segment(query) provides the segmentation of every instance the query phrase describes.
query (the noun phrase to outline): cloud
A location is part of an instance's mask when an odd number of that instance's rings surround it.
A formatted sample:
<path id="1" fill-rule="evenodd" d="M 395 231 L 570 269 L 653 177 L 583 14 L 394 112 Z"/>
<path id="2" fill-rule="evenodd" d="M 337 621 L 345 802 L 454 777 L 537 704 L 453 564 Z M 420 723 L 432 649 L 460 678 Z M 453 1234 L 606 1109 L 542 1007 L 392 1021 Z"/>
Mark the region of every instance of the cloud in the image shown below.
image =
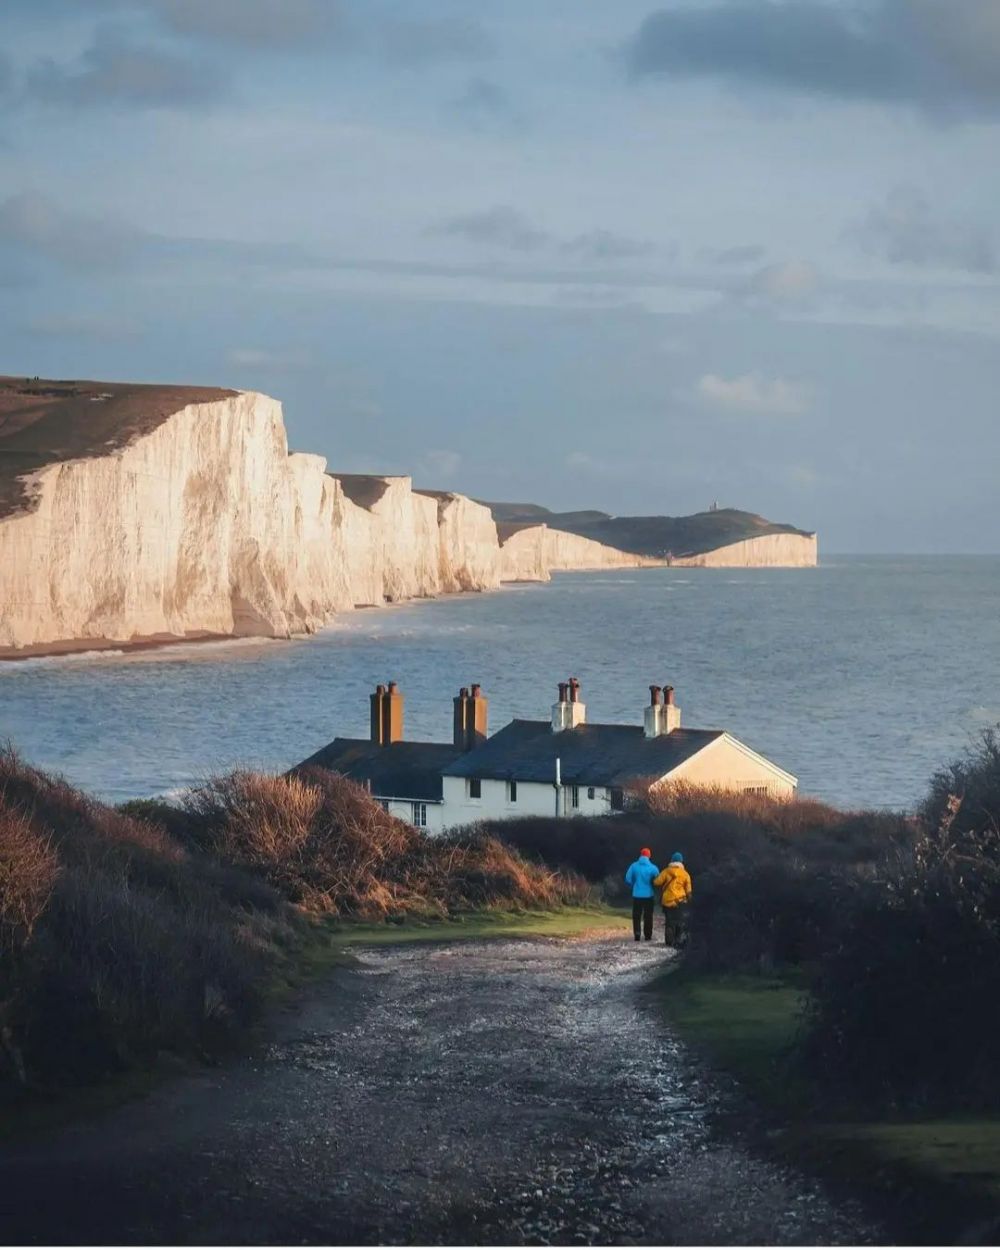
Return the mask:
<path id="1" fill-rule="evenodd" d="M 440 481 L 446 481 L 454 478 L 462 464 L 462 456 L 456 451 L 448 449 L 433 449 L 425 452 L 421 459 L 420 466 L 421 473 Z"/>
<path id="2" fill-rule="evenodd" d="M 508 92 L 494 81 L 481 77 L 472 77 L 462 92 L 448 103 L 450 112 L 467 125 L 476 130 L 521 130 L 524 125 L 524 119 L 515 106 Z"/>
<path id="3" fill-rule="evenodd" d="M 862 5 L 832 0 L 770 0 L 750 5 L 743 0 L 711 0 L 702 5 L 659 10 L 647 16 L 624 50 L 632 76 L 705 77 L 823 97 L 917 106 L 956 115 L 996 112 L 1000 105 L 1000 7 L 995 0 L 961 0 L 955 4 L 934 0 L 870 0 Z"/>
<path id="4" fill-rule="evenodd" d="M 472 242 L 515 251 L 527 251 L 536 249 L 549 241 L 549 235 L 533 226 L 525 216 L 509 206 L 498 206 L 484 211 L 455 217 L 430 228 L 427 233 L 465 238 Z"/>
<path id="5" fill-rule="evenodd" d="M 399 19 L 383 23 L 376 29 L 377 41 L 385 58 L 395 63 L 408 66 L 442 61 L 457 60 L 461 61 L 490 59 L 496 52 L 493 43 L 480 23 L 466 18 L 444 18 L 412 20 Z"/>
<path id="6" fill-rule="evenodd" d="M 71 269 L 88 270 L 108 270 L 123 266 L 136 255 L 144 236 L 127 225 L 112 220 L 67 211 L 46 196 L 30 191 L 11 196 L 0 204 L 0 244 L 8 243 L 45 257 Z"/>
<path id="7" fill-rule="evenodd" d="M 23 328 L 29 334 L 41 337 L 83 339 L 98 342 L 116 342 L 138 337 L 142 331 L 134 322 L 90 314 L 72 315 L 55 314 L 36 318 L 26 323 Z"/>
<path id="8" fill-rule="evenodd" d="M 722 267 L 737 267 L 758 262 L 762 260 L 766 254 L 766 248 L 760 245 L 739 245 L 721 249 L 702 249 L 701 256 L 710 263 Z"/>
<path id="9" fill-rule="evenodd" d="M 28 74 L 26 89 L 29 96 L 44 102 L 75 107 L 85 107 L 124 104 L 137 108 L 190 108 L 208 103 L 221 93 L 224 76 L 218 65 L 210 66 L 184 58 L 161 48 L 130 43 L 115 32 L 105 29 L 98 32 L 93 45 L 72 62 L 61 64 L 47 58 L 38 62 Z"/>
<path id="10" fill-rule="evenodd" d="M 253 371 L 282 372 L 294 372 L 309 366 L 308 354 L 298 349 L 283 349 L 279 350 L 249 347 L 235 347 L 226 352 L 226 359 L 229 364 L 241 369 Z"/>
<path id="11" fill-rule="evenodd" d="M 149 0 L 149 6 L 158 13 L 166 25 L 176 33 L 266 48 L 290 45 L 326 38 L 341 32 L 343 19 L 337 0 Z"/>
<path id="12" fill-rule="evenodd" d="M 656 251 L 655 245 L 649 241 L 627 237 L 605 229 L 595 229 L 567 241 L 561 245 L 561 250 L 568 254 L 585 258 L 589 260 L 613 260 L 634 258 L 651 254 Z"/>
<path id="13" fill-rule="evenodd" d="M 815 268 L 806 261 L 794 260 L 761 267 L 736 286 L 736 295 L 753 300 L 763 300 L 775 303 L 798 302 L 813 294 L 819 286 L 819 276 Z"/>
<path id="14" fill-rule="evenodd" d="M 799 415 L 808 409 L 810 397 L 807 387 L 781 377 L 769 379 L 758 373 L 750 373 L 728 379 L 712 372 L 702 376 L 697 382 L 695 392 L 698 399 L 715 408 L 741 413 L 788 416 Z"/>
<path id="15" fill-rule="evenodd" d="M 893 264 L 908 264 L 916 266 L 937 266 L 984 274 L 995 273 L 997 266 L 994 239 L 987 228 L 962 221 L 936 218 L 925 195 L 915 187 L 896 187 L 882 204 L 873 206 L 861 220 L 849 226 L 844 233 L 868 254 L 878 256 Z"/>

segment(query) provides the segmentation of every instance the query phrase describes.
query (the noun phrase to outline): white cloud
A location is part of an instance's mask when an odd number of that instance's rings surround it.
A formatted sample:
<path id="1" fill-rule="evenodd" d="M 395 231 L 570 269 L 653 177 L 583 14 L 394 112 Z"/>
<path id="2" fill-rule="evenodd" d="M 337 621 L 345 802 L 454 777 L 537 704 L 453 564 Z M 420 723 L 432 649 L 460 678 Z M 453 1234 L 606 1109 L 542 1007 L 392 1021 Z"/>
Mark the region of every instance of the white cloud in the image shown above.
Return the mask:
<path id="1" fill-rule="evenodd" d="M 819 275 L 812 265 L 802 260 L 792 260 L 766 266 L 754 272 L 738 288 L 739 294 L 753 298 L 761 298 L 780 303 L 796 302 L 814 293 L 819 284 Z"/>
<path id="2" fill-rule="evenodd" d="M 809 406 L 810 392 L 806 386 L 781 377 L 767 378 L 758 373 L 749 373 L 729 379 L 710 373 L 699 378 L 695 388 L 697 397 L 703 402 L 720 409 L 737 412 L 771 415 L 792 416 L 805 412 Z"/>

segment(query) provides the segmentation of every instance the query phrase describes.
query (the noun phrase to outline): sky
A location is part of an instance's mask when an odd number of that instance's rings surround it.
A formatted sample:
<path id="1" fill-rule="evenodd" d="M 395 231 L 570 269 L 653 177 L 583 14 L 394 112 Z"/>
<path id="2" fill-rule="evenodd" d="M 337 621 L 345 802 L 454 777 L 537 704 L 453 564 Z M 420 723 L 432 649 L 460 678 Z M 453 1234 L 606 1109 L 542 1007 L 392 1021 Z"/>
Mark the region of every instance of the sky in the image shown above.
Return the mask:
<path id="1" fill-rule="evenodd" d="M 821 552 L 1000 552 L 1000 442 L 1000 2 L 984 0 L 483 0 L 3 0 L 0 4 L 0 373 L 213 384 L 264 391 L 282 399 L 292 448 L 325 454 L 333 471 L 411 473 L 418 486 L 623 515 L 697 512 L 715 501 L 819 531 Z"/>

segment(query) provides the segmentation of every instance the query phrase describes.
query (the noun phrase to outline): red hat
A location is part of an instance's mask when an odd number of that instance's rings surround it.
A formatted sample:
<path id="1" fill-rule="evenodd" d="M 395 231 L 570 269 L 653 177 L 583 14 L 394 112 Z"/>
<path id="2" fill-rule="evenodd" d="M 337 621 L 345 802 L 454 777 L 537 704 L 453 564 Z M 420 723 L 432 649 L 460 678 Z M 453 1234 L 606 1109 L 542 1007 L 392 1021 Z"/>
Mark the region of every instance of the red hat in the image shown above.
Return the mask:
<path id="1" fill-rule="evenodd" d="M 640 850 L 640 856 L 651 857 L 651 849 L 645 847 Z"/>

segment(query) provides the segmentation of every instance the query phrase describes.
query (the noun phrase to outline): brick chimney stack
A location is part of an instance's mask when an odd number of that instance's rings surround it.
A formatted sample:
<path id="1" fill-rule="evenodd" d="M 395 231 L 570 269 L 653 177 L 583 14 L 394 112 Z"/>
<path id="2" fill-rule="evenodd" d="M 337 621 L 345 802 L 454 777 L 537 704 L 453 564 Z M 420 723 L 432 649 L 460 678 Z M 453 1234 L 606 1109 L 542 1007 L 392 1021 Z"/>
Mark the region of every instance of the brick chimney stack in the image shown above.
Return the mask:
<path id="1" fill-rule="evenodd" d="M 458 696 L 454 699 L 453 742 L 456 748 L 465 751 L 471 750 L 485 742 L 488 735 L 488 700 L 483 696 L 480 684 L 476 683 L 469 687 L 462 687 Z"/>
<path id="2" fill-rule="evenodd" d="M 552 731 L 558 733 L 586 723 L 586 708 L 580 697 L 580 681 L 574 677 L 567 681 L 558 683 L 559 701 L 552 705 Z"/>
<path id="3" fill-rule="evenodd" d="M 663 689 L 664 702 L 662 712 L 661 733 L 668 734 L 681 727 L 681 709 L 674 703 L 674 688 L 667 684 Z"/>
<path id="4" fill-rule="evenodd" d="M 382 747 L 403 739 L 404 698 L 395 681 L 390 681 L 387 685 L 379 684 L 370 698 L 371 710 L 371 740 Z"/>

